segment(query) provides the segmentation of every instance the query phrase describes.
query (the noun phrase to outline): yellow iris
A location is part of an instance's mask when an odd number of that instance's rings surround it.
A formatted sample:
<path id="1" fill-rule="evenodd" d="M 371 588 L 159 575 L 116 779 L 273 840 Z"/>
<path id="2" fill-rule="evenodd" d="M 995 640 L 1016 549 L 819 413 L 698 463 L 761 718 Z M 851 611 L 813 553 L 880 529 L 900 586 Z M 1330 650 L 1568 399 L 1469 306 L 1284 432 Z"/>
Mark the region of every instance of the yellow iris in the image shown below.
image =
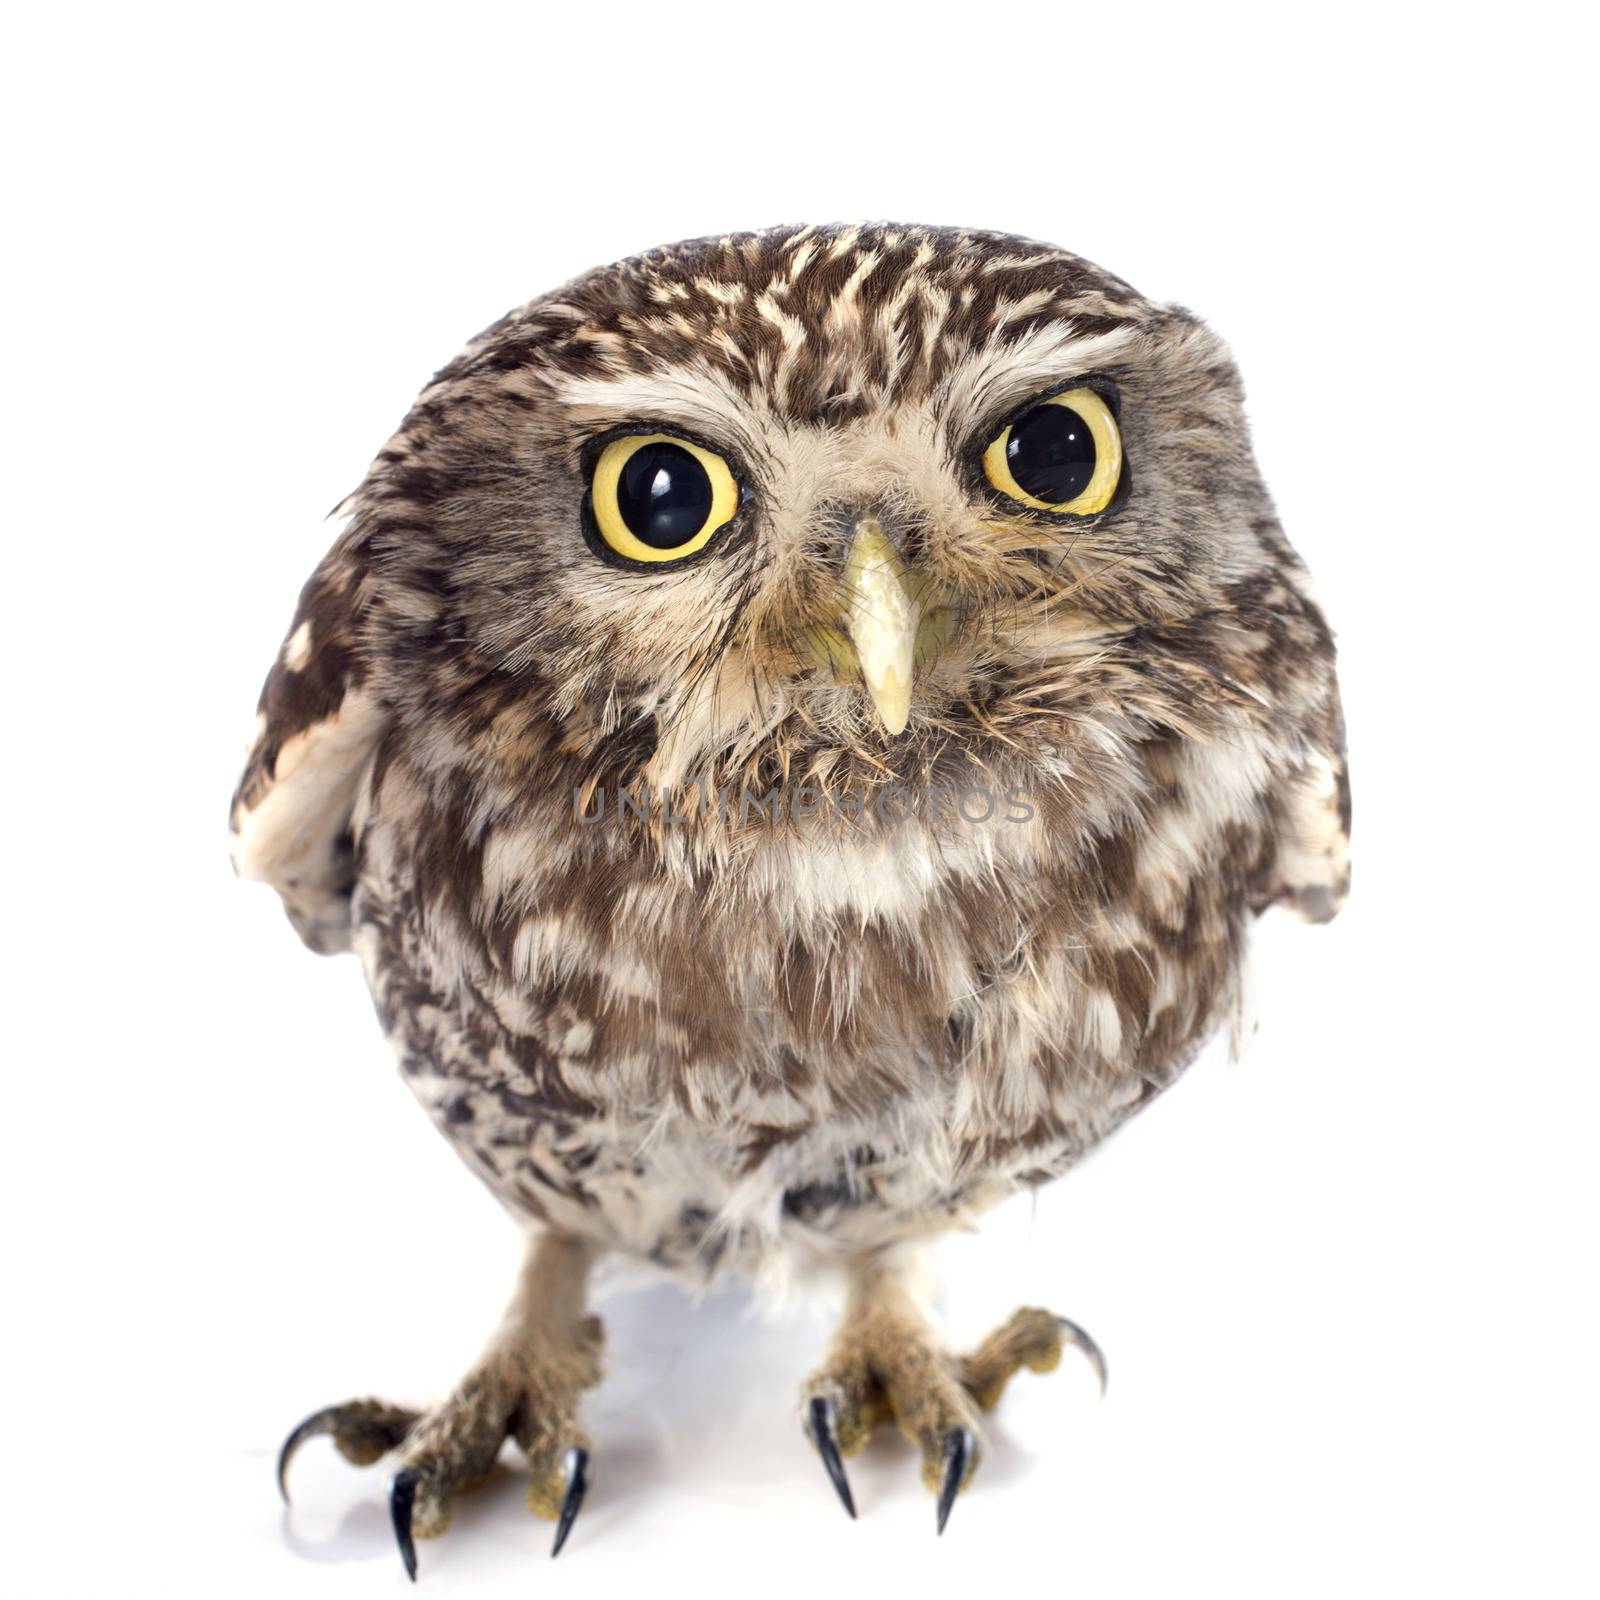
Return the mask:
<path id="1" fill-rule="evenodd" d="M 738 511 L 739 489 L 726 462 L 713 452 L 680 437 L 657 433 L 623 436 L 608 443 L 597 460 L 592 477 L 592 507 L 595 526 L 607 546 L 623 558 L 644 563 L 666 563 L 681 560 L 703 548 Z M 667 445 L 685 453 L 704 475 L 705 485 L 693 485 L 702 495 L 709 486 L 709 508 L 698 528 L 688 531 L 682 541 L 665 548 L 645 541 L 629 526 L 619 503 L 619 487 L 625 467 L 638 452 L 652 445 Z"/>
<path id="2" fill-rule="evenodd" d="M 981 460 L 988 482 L 1007 497 L 1032 509 L 1086 516 L 1103 511 L 1110 502 L 1120 480 L 1122 468 L 1122 447 L 1117 423 L 1105 401 L 1091 389 L 1080 387 L 1049 397 L 1039 405 L 1064 407 L 1076 415 L 1087 427 L 1095 447 L 1095 463 L 1090 481 L 1073 499 L 1056 503 L 1038 498 L 1023 488 L 1014 478 L 1007 451 L 1016 422 L 1009 423 L 987 448 Z"/>

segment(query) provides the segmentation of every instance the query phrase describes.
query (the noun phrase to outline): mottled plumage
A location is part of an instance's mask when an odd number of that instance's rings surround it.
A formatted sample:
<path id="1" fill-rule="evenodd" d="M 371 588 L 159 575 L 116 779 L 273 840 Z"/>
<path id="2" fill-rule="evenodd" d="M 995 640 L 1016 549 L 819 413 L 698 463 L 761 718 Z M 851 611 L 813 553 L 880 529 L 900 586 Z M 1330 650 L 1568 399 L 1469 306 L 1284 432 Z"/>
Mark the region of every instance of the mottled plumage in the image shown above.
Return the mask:
<path id="1" fill-rule="evenodd" d="M 442 1131 L 512 1212 L 558 1236 L 696 1273 L 832 1255 L 859 1265 L 1058 1174 L 1173 1079 L 1234 1009 L 1249 923 L 1275 901 L 1325 921 L 1346 894 L 1349 806 L 1331 635 L 1254 466 L 1229 353 L 1203 324 L 1061 250 L 1004 236 L 903 226 L 782 230 L 681 244 L 591 273 L 507 316 L 436 376 L 348 504 L 349 523 L 309 583 L 262 700 L 259 731 L 232 813 L 237 868 L 275 885 L 309 945 L 358 951 L 406 1077 Z M 738 516 L 696 557 L 644 570 L 610 562 L 583 531 L 594 447 L 622 429 L 669 432 L 720 453 L 741 483 Z M 1019 407 L 1086 379 L 1112 397 L 1127 465 L 1113 504 L 1089 518 L 1038 513 L 995 495 L 978 462 Z M 831 652 L 841 562 L 863 517 L 882 530 L 938 631 L 920 644 L 906 730 L 888 734 L 850 659 Z"/>

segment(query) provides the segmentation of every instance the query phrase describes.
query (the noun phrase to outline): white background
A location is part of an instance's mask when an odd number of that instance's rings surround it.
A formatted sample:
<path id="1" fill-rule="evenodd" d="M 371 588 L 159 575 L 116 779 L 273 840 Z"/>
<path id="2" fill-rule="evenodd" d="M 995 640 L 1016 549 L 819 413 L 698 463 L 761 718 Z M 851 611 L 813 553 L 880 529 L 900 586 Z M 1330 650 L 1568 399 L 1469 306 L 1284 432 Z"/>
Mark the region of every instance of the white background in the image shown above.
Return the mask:
<path id="1" fill-rule="evenodd" d="M 503 1595 L 1053 1593 L 1109 1596 L 1595 1593 L 1594 558 L 1593 133 L 1577 7 L 1267 7 L 996 4 L 794 4 L 333 7 L 34 7 L 6 38 L 5 621 L 8 996 L 5 1055 L 4 1587 L 14 1595 L 399 1595 L 405 1583 L 382 1513 L 382 1481 L 308 1445 L 286 1515 L 270 1481 L 277 1438 L 305 1409 L 356 1393 L 426 1401 L 455 1381 L 497 1313 L 516 1255 L 510 1226 L 417 1112 L 388 1062 L 353 962 L 307 955 L 264 890 L 231 880 L 223 819 L 260 681 L 343 496 L 430 373 L 499 313 L 586 267 L 668 239 L 780 221 L 884 217 L 996 227 L 1052 239 L 1209 318 L 1236 348 L 1265 472 L 1340 630 L 1356 798 L 1356 893 L 1335 927 L 1261 927 L 1262 1032 L 1240 1066 L 1213 1055 L 1071 1178 L 945 1250 L 945 1310 L 964 1340 L 1026 1301 L 1054 1304 L 1094 1330 L 1112 1362 L 1105 1405 L 1082 1369 L 1018 1381 L 997 1418 L 991 1457 L 940 1542 L 911 1456 L 890 1437 L 852 1466 L 862 1521 L 846 1521 L 797 1429 L 794 1391 L 828 1336 L 825 1313 L 800 1304 L 763 1319 L 732 1293 L 694 1311 L 667 1287 L 608 1293 L 610 1375 L 591 1405 L 598 1483 L 560 1563 L 523 1505 L 514 1461 L 420 1556 L 429 1593 Z"/>

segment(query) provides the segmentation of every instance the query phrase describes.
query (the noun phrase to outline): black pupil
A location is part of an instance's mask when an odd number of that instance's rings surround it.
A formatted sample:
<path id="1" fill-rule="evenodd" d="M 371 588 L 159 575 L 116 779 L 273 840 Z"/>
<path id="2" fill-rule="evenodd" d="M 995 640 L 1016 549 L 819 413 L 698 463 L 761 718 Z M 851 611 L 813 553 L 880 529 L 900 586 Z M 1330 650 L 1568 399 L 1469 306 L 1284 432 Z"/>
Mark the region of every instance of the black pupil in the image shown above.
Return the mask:
<path id="1" fill-rule="evenodd" d="M 1068 503 L 1083 493 L 1093 477 L 1097 454 L 1089 425 L 1069 406 L 1044 404 L 1026 413 L 1013 424 L 1006 448 L 1007 462 L 1015 482 L 1030 496 L 1053 505 Z"/>
<path id="2" fill-rule="evenodd" d="M 705 468 L 686 449 L 670 443 L 658 442 L 641 446 L 625 461 L 617 486 L 618 509 L 625 525 L 642 543 L 660 550 L 674 549 L 693 539 L 703 528 L 712 510 L 712 486 Z"/>

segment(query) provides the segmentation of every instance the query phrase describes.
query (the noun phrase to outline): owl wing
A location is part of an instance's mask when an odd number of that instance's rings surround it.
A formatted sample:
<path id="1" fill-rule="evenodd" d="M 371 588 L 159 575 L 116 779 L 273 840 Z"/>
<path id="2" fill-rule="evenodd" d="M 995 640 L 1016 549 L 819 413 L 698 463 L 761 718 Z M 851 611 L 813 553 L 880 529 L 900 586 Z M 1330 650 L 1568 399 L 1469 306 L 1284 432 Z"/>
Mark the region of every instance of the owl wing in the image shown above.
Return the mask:
<path id="1" fill-rule="evenodd" d="M 1252 897 L 1258 911 L 1282 903 L 1307 922 L 1328 923 L 1339 913 L 1349 893 L 1351 804 L 1343 710 L 1338 683 L 1335 641 L 1306 566 L 1287 541 L 1274 517 L 1264 517 L 1254 525 L 1273 568 L 1264 585 L 1260 572 L 1240 580 L 1230 612 L 1235 622 L 1247 621 L 1253 647 L 1241 654 L 1233 644 L 1222 646 L 1219 659 L 1261 709 L 1267 710 L 1275 754 L 1265 799 L 1273 848 L 1261 862 Z"/>
<path id="2" fill-rule="evenodd" d="M 1285 903 L 1307 922 L 1330 922 L 1342 907 L 1349 891 L 1350 790 L 1342 734 L 1326 748 L 1313 750 L 1301 764 L 1286 776 L 1272 799 L 1277 816 L 1278 844 L 1270 902 Z"/>
<path id="3" fill-rule="evenodd" d="M 291 628 L 261 691 L 254 742 L 231 806 L 230 845 L 235 871 L 242 877 L 268 883 L 281 895 L 289 918 L 307 945 L 324 954 L 350 947 L 350 895 L 354 877 L 351 820 L 361 782 L 388 721 L 377 697 L 363 641 L 363 621 L 371 600 L 366 537 L 353 523 L 317 568 L 301 594 Z"/>

